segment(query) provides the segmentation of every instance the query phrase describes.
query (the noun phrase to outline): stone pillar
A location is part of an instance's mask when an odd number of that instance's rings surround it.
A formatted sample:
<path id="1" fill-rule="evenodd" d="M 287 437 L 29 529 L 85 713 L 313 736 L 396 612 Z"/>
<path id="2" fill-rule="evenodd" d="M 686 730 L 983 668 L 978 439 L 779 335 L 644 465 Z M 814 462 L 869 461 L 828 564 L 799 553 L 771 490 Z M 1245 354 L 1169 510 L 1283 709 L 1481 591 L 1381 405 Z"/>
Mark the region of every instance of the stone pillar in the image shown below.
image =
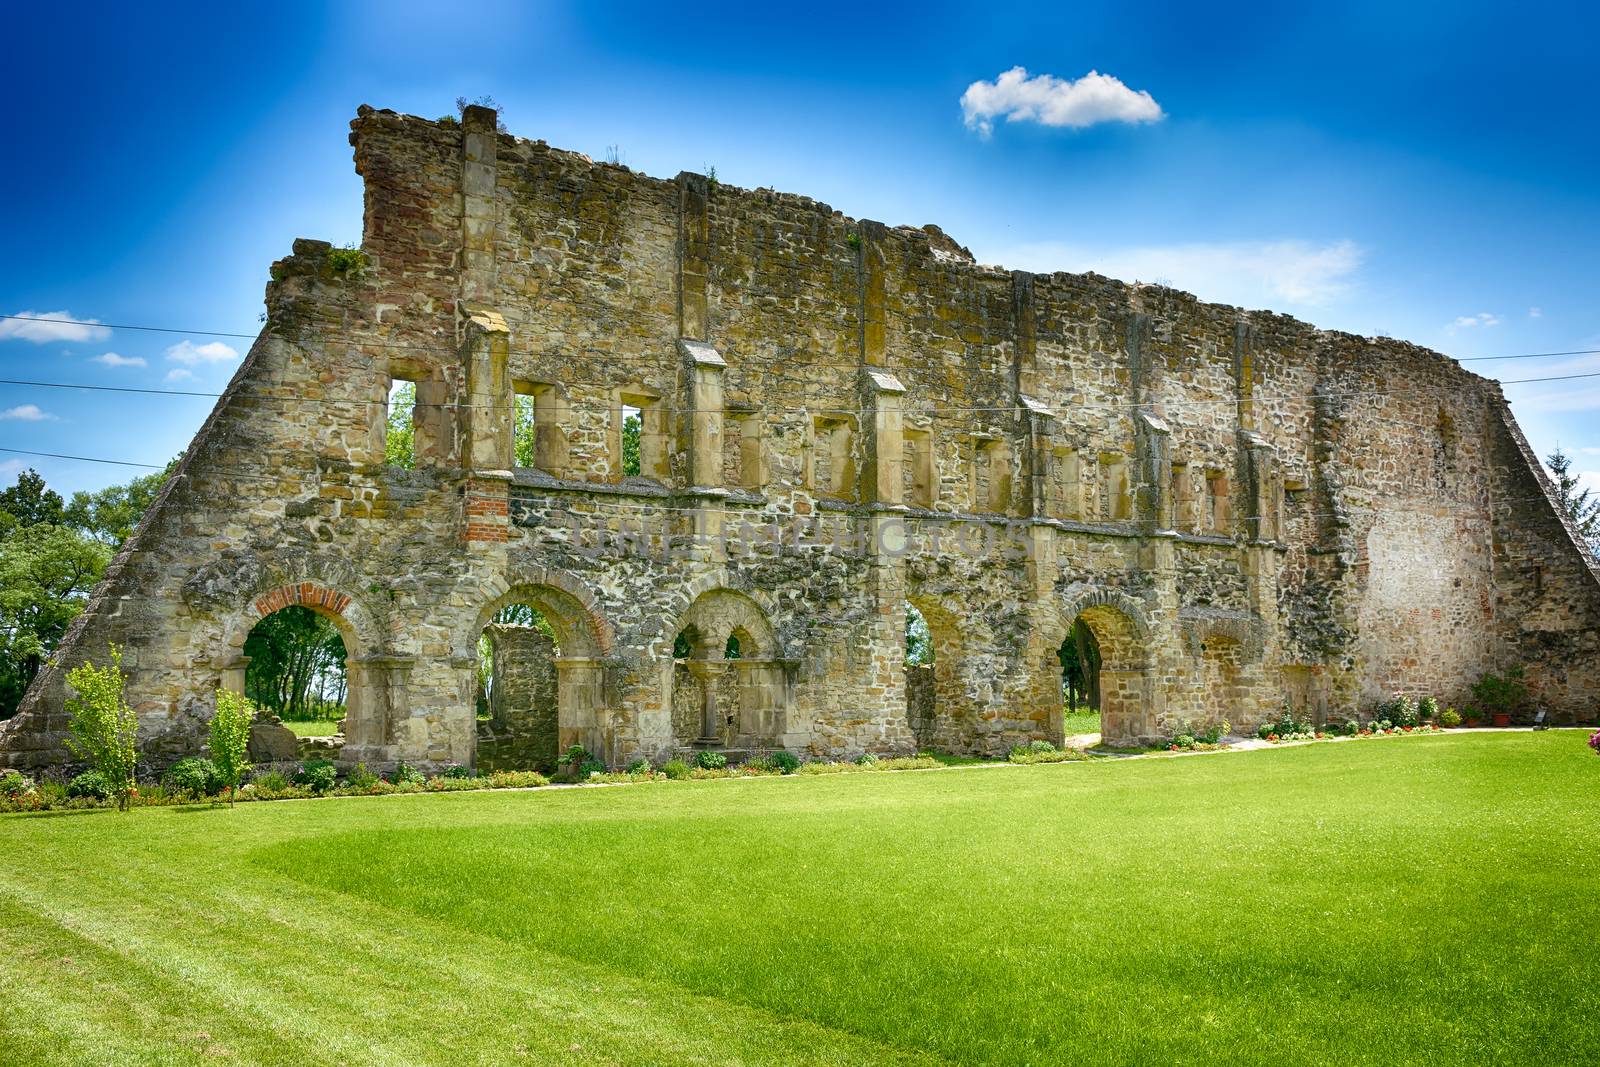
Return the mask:
<path id="1" fill-rule="evenodd" d="M 687 662 L 688 668 L 699 682 L 702 698 L 701 734 L 694 743 L 699 745 L 721 745 L 722 715 L 718 698 L 719 683 L 726 668 L 726 662 L 719 660 L 692 659 Z"/>
<path id="2" fill-rule="evenodd" d="M 697 488 L 720 488 L 724 483 L 723 415 L 725 362 L 713 346 L 699 341 L 679 340 L 679 347 L 685 359 L 685 369 L 688 386 L 686 398 L 688 413 L 685 441 L 690 458 L 690 484 Z"/>
<path id="3" fill-rule="evenodd" d="M 677 178 L 679 190 L 678 292 L 679 336 L 688 339 L 705 339 L 709 336 L 708 327 L 707 283 L 709 251 L 709 210 L 710 184 L 705 176 L 682 171 Z"/>
<path id="4" fill-rule="evenodd" d="M 232 661 L 220 667 L 220 684 L 222 688 L 240 695 L 245 695 L 245 690 L 247 669 L 253 658 L 241 655 Z"/>
<path id="5" fill-rule="evenodd" d="M 498 113 L 494 109 L 470 104 L 462 113 L 463 147 L 461 181 L 463 214 L 462 223 L 461 298 L 468 303 L 492 302 L 495 298 L 496 279 L 495 254 Z"/>
<path id="6" fill-rule="evenodd" d="M 602 662 L 597 658 L 563 656 L 555 659 L 558 681 L 558 747 L 563 752 L 573 745 L 581 745 L 594 756 L 609 763 L 613 759 L 611 727 L 604 705 L 604 670 Z"/>
<path id="7" fill-rule="evenodd" d="M 1164 419 L 1149 411 L 1139 411 L 1136 416 L 1136 460 L 1133 517 L 1148 529 L 1169 530 L 1174 527 L 1174 515 L 1170 489 L 1171 478 L 1170 427 Z"/>
<path id="8" fill-rule="evenodd" d="M 1099 675 L 1101 702 L 1102 732 L 1105 743 L 1114 746 L 1133 746 L 1153 742 L 1156 738 L 1156 710 L 1149 704 L 1154 686 L 1148 684 L 1150 672 L 1147 668 L 1113 669 L 1102 667 Z"/>
<path id="9" fill-rule="evenodd" d="M 395 753 L 396 739 L 402 732 L 395 725 L 409 716 L 410 710 L 407 694 L 410 674 L 415 661 L 409 657 L 369 656 L 347 660 L 347 697 L 344 734 L 345 744 L 340 756 L 342 762 L 352 765 L 356 762 L 388 763 L 405 755 Z"/>
<path id="10" fill-rule="evenodd" d="M 1033 517 L 1044 517 L 1050 514 L 1051 435 L 1054 413 L 1048 406 L 1024 394 L 1019 398 L 1026 418 L 1026 452 L 1024 462 L 1024 476 L 1027 481 L 1027 493 L 1026 514 Z"/>
<path id="11" fill-rule="evenodd" d="M 460 359 L 466 371 L 466 408 L 461 414 L 465 431 L 465 466 L 472 471 L 509 471 L 513 466 L 514 404 L 514 385 L 509 369 L 509 330 L 502 316 L 486 307 L 468 307 L 463 309 L 458 328 Z"/>
<path id="12" fill-rule="evenodd" d="M 894 375 L 886 371 L 866 368 L 863 373 L 862 394 L 864 406 L 871 415 L 868 424 L 867 456 L 863 501 L 894 505 L 903 503 L 903 482 L 904 446 L 901 401 L 905 388 Z"/>

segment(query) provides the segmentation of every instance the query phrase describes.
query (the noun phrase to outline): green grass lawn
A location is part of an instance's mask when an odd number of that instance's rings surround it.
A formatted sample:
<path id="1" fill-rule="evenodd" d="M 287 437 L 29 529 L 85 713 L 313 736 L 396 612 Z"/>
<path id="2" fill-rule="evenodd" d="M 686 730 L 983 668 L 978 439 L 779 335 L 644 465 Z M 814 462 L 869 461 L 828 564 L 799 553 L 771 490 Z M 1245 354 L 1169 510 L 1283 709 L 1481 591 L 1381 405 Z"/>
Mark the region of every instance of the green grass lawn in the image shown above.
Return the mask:
<path id="1" fill-rule="evenodd" d="M 338 722 L 334 720 L 282 720 L 284 726 L 299 737 L 315 737 L 332 736 L 338 734 Z"/>
<path id="2" fill-rule="evenodd" d="M 1063 713 L 1064 735 L 1069 736 L 1093 733 L 1099 733 L 1101 729 L 1101 717 L 1097 711 L 1080 711 L 1076 713 Z"/>
<path id="3" fill-rule="evenodd" d="M 448 794 L 0 817 L 0 1062 L 25 1063 L 937 1063 L 1593 1063 L 1599 1060 L 1600 764 L 1577 731 L 1362 741 L 1197 757 L 539 791 Z"/>

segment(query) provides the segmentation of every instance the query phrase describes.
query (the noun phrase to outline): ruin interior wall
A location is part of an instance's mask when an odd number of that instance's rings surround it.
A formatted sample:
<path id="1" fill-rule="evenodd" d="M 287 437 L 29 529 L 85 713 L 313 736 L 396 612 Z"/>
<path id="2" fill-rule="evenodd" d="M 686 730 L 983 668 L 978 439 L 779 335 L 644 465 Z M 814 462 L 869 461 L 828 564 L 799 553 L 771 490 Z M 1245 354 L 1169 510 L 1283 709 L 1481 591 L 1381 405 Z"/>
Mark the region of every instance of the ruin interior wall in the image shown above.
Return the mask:
<path id="1" fill-rule="evenodd" d="M 1080 613 L 1102 647 L 1107 735 L 1132 743 L 1223 716 L 1245 728 L 1291 703 L 1320 717 L 1342 717 L 1399 690 L 1459 702 L 1479 672 L 1525 664 L 1537 699 L 1563 718 L 1592 714 L 1599 688 L 1600 579 L 1563 522 L 1496 386 L 1440 355 L 1402 342 L 1321 331 L 1288 317 L 1209 304 L 1170 289 L 1065 273 L 1035 275 L 979 265 L 943 232 L 854 220 L 802 196 L 733 188 L 692 173 L 667 181 L 500 133 L 482 108 L 448 124 L 364 108 L 351 127 L 357 168 L 365 180 L 365 269 L 344 269 L 326 245 L 305 240 L 273 268 L 266 327 L 172 480 L 61 647 L 61 666 L 120 644 L 153 761 L 192 751 L 218 686 L 242 684 L 242 639 L 261 615 L 293 602 L 330 615 L 344 634 L 352 668 L 346 761 L 473 761 L 476 638 L 500 606 L 533 603 L 556 628 L 560 738 L 617 761 L 666 757 L 698 742 L 824 755 L 912 751 L 902 650 L 907 602 L 928 618 L 939 660 L 920 692 L 940 747 L 981 753 L 1061 732 L 1059 646 Z M 60 761 L 65 691 L 60 666 L 48 667 L 0 735 L 0 760 L 27 765 Z M 384 465 L 385 404 L 394 379 L 417 383 L 415 470 Z M 533 406 L 536 447 L 532 465 L 517 465 L 511 430 L 519 395 Z M 622 419 L 641 416 L 640 473 L 623 473 Z M 675 659 L 674 638 L 692 630 L 694 653 Z"/>

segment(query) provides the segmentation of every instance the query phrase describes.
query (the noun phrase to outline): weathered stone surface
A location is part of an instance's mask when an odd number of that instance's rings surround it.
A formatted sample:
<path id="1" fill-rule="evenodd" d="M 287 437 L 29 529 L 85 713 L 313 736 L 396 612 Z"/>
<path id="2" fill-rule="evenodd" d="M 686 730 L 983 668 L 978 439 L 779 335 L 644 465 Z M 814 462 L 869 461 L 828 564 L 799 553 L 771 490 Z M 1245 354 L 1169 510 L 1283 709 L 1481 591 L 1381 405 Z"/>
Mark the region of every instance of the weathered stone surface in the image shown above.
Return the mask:
<path id="1" fill-rule="evenodd" d="M 1245 729 L 1289 700 L 1319 715 L 1346 714 L 1399 690 L 1459 701 L 1480 672 L 1524 663 L 1535 697 L 1562 718 L 1592 715 L 1600 685 L 1600 577 L 1560 515 L 1497 386 L 1416 345 L 1321 331 L 1284 316 L 1201 303 L 1188 294 L 1088 275 L 1034 275 L 978 265 L 942 231 L 851 220 L 804 196 L 738 189 L 688 173 L 666 182 L 495 131 L 493 113 L 469 107 L 459 128 L 363 107 L 351 128 L 365 189 L 364 271 L 337 271 L 327 243 L 301 240 L 272 270 L 266 327 L 156 503 L 12 721 L 0 725 L 0 764 L 31 766 L 63 760 L 63 667 L 121 644 L 147 758 L 155 765 L 197 750 L 218 684 L 240 684 L 244 636 L 265 612 L 300 603 L 333 619 L 350 655 L 344 763 L 467 763 L 516 732 L 475 721 L 476 639 L 501 606 L 528 602 L 552 623 L 556 746 L 582 743 L 611 763 L 664 758 L 700 743 L 835 756 L 936 745 L 976 753 L 1061 733 L 1059 646 L 1081 614 L 1099 642 L 1107 738 L 1128 742 L 1220 716 Z M 417 382 L 415 471 L 384 466 L 385 398 L 396 378 Z M 908 601 L 927 617 L 938 656 L 909 719 L 902 636 Z M 534 406 L 535 466 L 517 468 L 511 427 L 519 395 Z M 631 408 L 642 421 L 639 474 L 623 469 L 622 423 Z M 674 660 L 674 637 L 688 630 L 694 654 Z"/>

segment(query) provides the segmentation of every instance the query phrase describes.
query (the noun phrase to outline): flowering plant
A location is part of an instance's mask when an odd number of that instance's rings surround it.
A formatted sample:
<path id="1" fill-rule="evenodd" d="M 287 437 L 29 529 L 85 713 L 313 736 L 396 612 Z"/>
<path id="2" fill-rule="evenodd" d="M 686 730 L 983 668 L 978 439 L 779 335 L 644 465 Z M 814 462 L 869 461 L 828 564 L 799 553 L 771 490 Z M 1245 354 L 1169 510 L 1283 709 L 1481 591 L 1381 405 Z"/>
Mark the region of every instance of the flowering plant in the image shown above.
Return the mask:
<path id="1" fill-rule="evenodd" d="M 1598 754 L 1600 754 L 1600 730 L 1596 730 L 1588 739 L 1588 745 Z"/>

